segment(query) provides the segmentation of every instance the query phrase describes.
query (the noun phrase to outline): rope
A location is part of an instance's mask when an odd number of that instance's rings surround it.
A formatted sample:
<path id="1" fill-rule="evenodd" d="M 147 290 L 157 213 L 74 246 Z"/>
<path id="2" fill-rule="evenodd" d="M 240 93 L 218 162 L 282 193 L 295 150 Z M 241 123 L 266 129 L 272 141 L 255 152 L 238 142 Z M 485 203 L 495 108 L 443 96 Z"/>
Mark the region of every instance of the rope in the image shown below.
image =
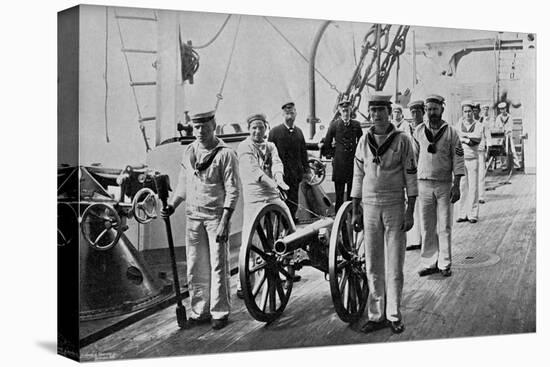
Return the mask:
<path id="1" fill-rule="evenodd" d="M 109 7 L 105 7 L 105 24 L 106 28 L 105 37 L 105 56 L 104 65 L 105 63 L 104 72 L 105 89 L 104 108 L 104 116 L 105 132 L 106 142 L 108 143 L 110 142 L 108 130 L 108 113 L 107 109 L 108 101 L 108 93 L 109 89 L 107 75 L 108 77 L 108 42 L 109 36 L 108 15 L 108 11 Z"/>
<path id="2" fill-rule="evenodd" d="M 263 17 L 274 29 L 292 48 L 308 63 L 310 62 L 308 58 L 304 55 L 301 52 L 276 26 L 266 17 L 265 16 Z M 334 90 L 339 94 L 341 94 L 341 93 L 336 86 L 336 85 L 329 80 L 316 68 L 314 69 L 329 86 L 330 88 Z"/>
<path id="3" fill-rule="evenodd" d="M 196 46 L 191 47 L 194 49 L 200 49 L 208 47 L 211 44 L 217 39 L 225 27 L 232 15 L 233 14 L 229 14 L 226 18 L 222 25 L 218 31 L 211 40 L 206 43 L 204 45 Z"/>
<path id="4" fill-rule="evenodd" d="M 219 93 L 216 96 L 217 100 L 214 109 L 216 112 L 220 102 L 223 98 L 223 92 L 224 88 L 229 72 L 236 44 L 236 42 L 239 31 L 241 20 L 241 16 L 239 16 L 239 19 L 237 25 L 236 31 L 234 36 L 233 43 L 228 62 L 225 72 L 225 74 L 221 84 Z"/>

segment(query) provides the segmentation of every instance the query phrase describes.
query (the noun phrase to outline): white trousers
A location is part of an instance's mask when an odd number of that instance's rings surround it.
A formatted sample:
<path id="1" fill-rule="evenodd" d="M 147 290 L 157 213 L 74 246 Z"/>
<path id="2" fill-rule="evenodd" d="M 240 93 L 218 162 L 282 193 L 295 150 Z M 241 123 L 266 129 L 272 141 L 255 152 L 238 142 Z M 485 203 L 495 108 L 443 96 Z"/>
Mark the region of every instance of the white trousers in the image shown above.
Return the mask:
<path id="1" fill-rule="evenodd" d="M 191 304 L 191 318 L 202 318 L 210 315 L 214 320 L 229 316 L 230 308 L 229 280 L 230 276 L 229 265 L 229 243 L 220 243 L 216 242 L 217 228 L 221 220 L 217 219 L 207 220 L 199 220 L 187 218 L 187 244 L 186 248 L 187 262 L 187 272 Z"/>
<path id="2" fill-rule="evenodd" d="M 406 231 L 407 246 L 421 245 L 422 241 L 420 226 L 420 207 L 418 203 L 416 203 L 414 212 L 413 216 L 414 224 L 412 228 L 407 232 Z"/>
<path id="3" fill-rule="evenodd" d="M 381 321 L 385 318 L 391 321 L 401 320 L 400 306 L 402 297 L 403 281 L 403 268 L 405 255 L 406 241 L 405 232 L 401 230 L 404 220 L 404 214 L 405 206 L 403 202 L 398 204 L 381 206 L 367 204 L 363 204 L 363 217 L 364 221 L 366 269 L 369 291 L 367 305 L 368 319 L 374 321 Z"/>
<path id="4" fill-rule="evenodd" d="M 519 158 L 516 151 L 515 146 L 513 142 L 513 138 L 510 136 L 506 136 L 505 140 L 504 141 L 505 152 L 511 151 L 513 159 L 513 162 L 514 168 L 520 168 Z M 501 158 L 501 167 L 504 168 L 510 169 L 507 165 L 508 160 L 506 156 L 505 156 Z"/>
<path id="5" fill-rule="evenodd" d="M 420 269 L 438 267 L 441 270 L 450 268 L 451 264 L 451 242 L 452 220 L 452 206 L 450 199 L 451 182 L 443 182 L 431 180 L 418 180 L 418 187 L 419 193 L 417 201 L 420 208 L 421 216 L 420 222 L 422 239 L 421 258 Z"/>
<path id="6" fill-rule="evenodd" d="M 478 192 L 478 172 L 479 162 L 477 157 L 473 159 L 464 159 L 465 171 L 465 175 L 461 180 L 460 188 L 461 194 L 461 198 L 459 202 L 459 218 L 478 219 L 479 213 Z"/>
<path id="7" fill-rule="evenodd" d="M 485 189 L 486 167 L 486 151 L 479 151 L 478 160 L 478 192 L 479 200 L 484 200 Z"/>

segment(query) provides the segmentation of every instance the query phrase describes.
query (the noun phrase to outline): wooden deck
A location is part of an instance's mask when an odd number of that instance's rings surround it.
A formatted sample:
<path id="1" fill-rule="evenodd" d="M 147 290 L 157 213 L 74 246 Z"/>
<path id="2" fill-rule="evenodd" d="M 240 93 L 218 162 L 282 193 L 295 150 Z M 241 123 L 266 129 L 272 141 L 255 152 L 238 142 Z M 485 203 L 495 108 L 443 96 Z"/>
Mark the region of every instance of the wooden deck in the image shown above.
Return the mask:
<path id="1" fill-rule="evenodd" d="M 295 284 L 290 301 L 281 318 L 268 325 L 253 320 L 247 312 L 243 302 L 235 297 L 229 326 L 216 332 L 207 325 L 181 331 L 176 324 L 174 306 L 163 310 L 111 335 L 81 349 L 83 360 L 153 357 L 301 347 L 432 339 L 536 332 L 535 282 L 536 226 L 535 175 L 514 175 L 510 185 L 502 185 L 486 194 L 487 203 L 480 207 L 480 221 L 476 224 L 462 223 L 453 225 L 453 275 L 449 278 L 434 275 L 421 278 L 416 274 L 419 251 L 407 252 L 405 264 L 405 282 L 402 306 L 406 331 L 402 334 L 394 336 L 388 328 L 368 335 L 357 332 L 357 325 L 350 326 L 342 322 L 335 314 L 330 295 L 329 285 L 321 273 L 308 267 L 299 271 L 304 280 Z M 237 279 L 232 276 L 232 297 Z M 489 177 L 488 180 L 501 181 L 503 177 Z"/>

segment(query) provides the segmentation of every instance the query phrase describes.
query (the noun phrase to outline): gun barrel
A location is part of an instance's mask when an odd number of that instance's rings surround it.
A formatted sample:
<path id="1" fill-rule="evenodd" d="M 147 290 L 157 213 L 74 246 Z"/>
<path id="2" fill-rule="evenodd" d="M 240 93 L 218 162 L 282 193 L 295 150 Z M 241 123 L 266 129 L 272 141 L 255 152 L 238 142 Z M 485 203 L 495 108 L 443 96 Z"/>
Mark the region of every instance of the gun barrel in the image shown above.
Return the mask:
<path id="1" fill-rule="evenodd" d="M 315 241 L 319 234 L 319 230 L 325 228 L 331 228 L 334 222 L 334 218 L 325 218 L 317 221 L 275 242 L 274 247 L 275 252 L 281 255 L 295 250 Z"/>

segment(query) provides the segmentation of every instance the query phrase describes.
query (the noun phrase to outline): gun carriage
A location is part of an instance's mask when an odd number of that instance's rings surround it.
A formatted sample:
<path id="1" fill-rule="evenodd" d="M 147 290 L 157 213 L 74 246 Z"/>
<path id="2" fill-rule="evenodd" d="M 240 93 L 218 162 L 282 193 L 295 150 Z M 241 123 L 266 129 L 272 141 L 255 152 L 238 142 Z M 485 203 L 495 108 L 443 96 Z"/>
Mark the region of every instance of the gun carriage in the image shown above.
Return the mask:
<path id="1" fill-rule="evenodd" d="M 331 294 L 336 313 L 345 322 L 351 323 L 360 318 L 365 309 L 368 293 L 363 244 L 363 232 L 354 232 L 351 222 L 351 202 L 347 202 L 342 205 L 335 218 L 322 218 L 317 221 L 297 230 L 284 210 L 276 204 L 265 204 L 256 211 L 254 219 L 249 225 L 249 230 L 243 233 L 243 237 L 246 241 L 241 248 L 239 256 L 239 273 L 246 307 L 254 319 L 264 322 L 272 322 L 281 315 L 289 301 L 293 285 L 294 272 L 305 266 L 311 266 L 323 272 L 329 281 Z"/>

